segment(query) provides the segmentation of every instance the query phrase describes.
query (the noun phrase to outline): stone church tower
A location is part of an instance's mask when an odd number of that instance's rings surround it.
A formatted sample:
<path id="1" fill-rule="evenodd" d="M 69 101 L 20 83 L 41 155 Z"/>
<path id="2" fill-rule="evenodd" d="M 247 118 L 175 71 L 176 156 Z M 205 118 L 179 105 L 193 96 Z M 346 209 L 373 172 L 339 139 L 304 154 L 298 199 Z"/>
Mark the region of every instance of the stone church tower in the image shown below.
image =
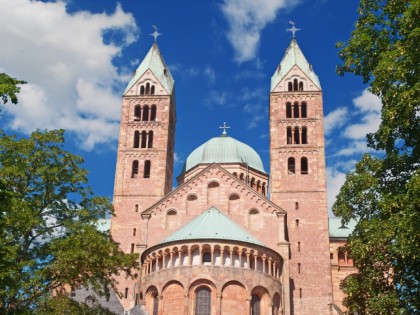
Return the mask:
<path id="1" fill-rule="evenodd" d="M 287 233 L 290 246 L 290 284 L 291 306 L 295 314 L 328 314 L 327 304 L 331 308 L 332 296 L 329 245 L 328 216 L 326 190 L 322 92 L 320 82 L 311 65 L 306 60 L 295 39 L 293 39 L 271 80 L 270 105 L 270 186 L 271 200 L 287 211 Z"/>
<path id="2" fill-rule="evenodd" d="M 261 159 L 256 151 L 244 143 L 230 137 L 226 132 L 205 142 L 190 154 L 178 179 L 178 187 L 172 190 L 175 125 L 176 119 L 174 81 L 155 42 L 137 69 L 124 92 L 115 181 L 114 201 L 115 215 L 112 219 L 111 234 L 125 252 L 139 254 L 141 266 L 134 281 L 119 277 L 119 290 L 124 296 L 119 300 L 126 311 L 136 308 L 136 314 L 163 315 L 281 315 L 332 314 L 332 290 L 326 195 L 322 92 L 318 78 L 293 39 L 283 59 L 272 77 L 270 99 L 270 174 L 266 173 Z"/>
<path id="3" fill-rule="evenodd" d="M 147 245 L 140 242 L 143 229 L 139 219 L 141 212 L 170 192 L 172 188 L 175 125 L 176 119 L 174 81 L 162 57 L 157 44 L 154 43 L 148 53 L 135 72 L 123 95 L 122 102 L 122 113 L 121 117 L 113 203 L 116 216 L 112 219 L 111 233 L 115 241 L 120 243 L 121 249 L 128 253 L 137 253 Z M 120 291 L 128 298 L 124 301 L 127 306 L 136 298 L 135 281 L 120 280 Z"/>

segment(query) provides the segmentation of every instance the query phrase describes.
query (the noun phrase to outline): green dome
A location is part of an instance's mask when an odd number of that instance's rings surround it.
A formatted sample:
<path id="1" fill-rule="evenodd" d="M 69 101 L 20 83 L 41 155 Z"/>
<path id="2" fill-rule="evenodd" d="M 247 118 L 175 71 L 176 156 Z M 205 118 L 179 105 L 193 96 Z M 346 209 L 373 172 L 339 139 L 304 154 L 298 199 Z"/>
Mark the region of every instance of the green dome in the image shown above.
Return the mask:
<path id="1" fill-rule="evenodd" d="M 188 157 L 184 165 L 183 172 L 187 171 L 199 164 L 206 163 L 246 163 L 250 167 L 261 172 L 265 173 L 262 161 L 256 151 L 249 146 L 239 141 L 227 136 L 222 135 L 211 139 L 194 150 Z"/>

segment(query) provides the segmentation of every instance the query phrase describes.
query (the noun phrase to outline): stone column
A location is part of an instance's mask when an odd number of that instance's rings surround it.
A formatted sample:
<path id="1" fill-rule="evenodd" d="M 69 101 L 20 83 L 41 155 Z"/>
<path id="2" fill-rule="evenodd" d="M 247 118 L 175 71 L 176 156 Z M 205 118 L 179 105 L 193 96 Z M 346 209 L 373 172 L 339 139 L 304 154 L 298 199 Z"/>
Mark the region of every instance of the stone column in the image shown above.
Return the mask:
<path id="1" fill-rule="evenodd" d="M 246 253 L 247 259 L 247 268 L 250 269 L 250 253 L 248 252 Z"/>
<path id="2" fill-rule="evenodd" d="M 214 266 L 214 259 L 215 261 L 214 256 L 214 247 L 212 247 L 211 250 L 211 265 Z"/>
<path id="3" fill-rule="evenodd" d="M 178 266 L 182 266 L 182 252 L 180 249 L 178 252 L 179 259 L 178 257 L 179 261 Z"/>
<path id="4" fill-rule="evenodd" d="M 242 251 L 240 251 L 238 252 L 239 258 L 239 268 L 242 268 Z"/>
<path id="5" fill-rule="evenodd" d="M 272 273 L 272 259 L 273 258 L 269 257 L 268 262 L 268 270 L 269 268 L 268 272 L 270 275 L 274 275 Z"/>
<path id="6" fill-rule="evenodd" d="M 221 264 L 221 266 L 224 266 L 224 250 L 222 249 L 220 249 Z"/>
<path id="7" fill-rule="evenodd" d="M 222 301 L 222 294 L 221 292 L 217 292 L 216 295 L 216 315 L 225 315 L 221 313 L 221 308 L 222 304 L 221 299 Z"/>
<path id="8" fill-rule="evenodd" d="M 191 257 L 191 248 L 189 248 L 188 251 L 188 266 L 191 266 L 192 262 Z"/>
<path id="9" fill-rule="evenodd" d="M 266 257 L 263 256 L 262 259 L 262 269 L 263 273 L 267 272 L 265 270 L 266 268 L 265 267 Z"/>
<path id="10" fill-rule="evenodd" d="M 232 268 L 233 264 L 233 250 L 230 250 L 230 265 Z"/>
<path id="11" fill-rule="evenodd" d="M 258 255 L 256 254 L 254 254 L 254 270 L 257 270 L 257 259 Z"/>
<path id="12" fill-rule="evenodd" d="M 158 297 L 159 302 L 158 300 L 158 315 L 163 315 L 163 297 L 164 296 L 160 295 Z"/>
<path id="13" fill-rule="evenodd" d="M 166 262 L 165 262 L 167 254 L 165 253 L 163 253 L 162 256 L 162 270 L 165 269 L 166 269 Z"/>
<path id="14" fill-rule="evenodd" d="M 168 267 L 171 268 L 173 267 L 173 256 L 174 252 L 172 250 L 170 253 L 170 258 Z"/>

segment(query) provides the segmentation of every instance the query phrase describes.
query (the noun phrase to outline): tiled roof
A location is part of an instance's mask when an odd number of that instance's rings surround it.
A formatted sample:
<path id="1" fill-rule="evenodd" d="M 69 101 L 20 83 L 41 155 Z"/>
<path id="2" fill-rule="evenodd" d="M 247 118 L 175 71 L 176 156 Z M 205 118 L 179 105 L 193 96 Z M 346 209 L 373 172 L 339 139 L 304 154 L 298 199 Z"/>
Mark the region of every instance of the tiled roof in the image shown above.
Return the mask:
<path id="1" fill-rule="evenodd" d="M 196 148 L 187 158 L 184 165 L 183 172 L 185 172 L 199 164 L 206 163 L 208 164 L 213 163 L 245 163 L 250 167 L 262 172 L 265 173 L 261 158 L 255 150 L 249 146 L 231 137 L 222 135 L 218 137 L 213 138 Z"/>
<path id="2" fill-rule="evenodd" d="M 162 241 L 161 244 L 175 241 L 188 240 L 211 239 L 231 240 L 245 242 L 254 244 L 264 246 L 262 243 L 251 235 L 241 227 L 230 219 L 222 212 L 214 207 L 212 207 L 175 232 Z"/>
<path id="3" fill-rule="evenodd" d="M 278 84 L 289 71 L 291 70 L 294 65 L 297 65 L 308 77 L 320 90 L 321 88 L 320 81 L 309 63 L 306 59 L 297 43 L 297 42 L 294 38 L 290 44 L 286 51 L 284 56 L 278 68 L 274 74 L 271 79 L 271 91 L 273 91 Z"/>
<path id="4" fill-rule="evenodd" d="M 354 229 L 357 223 L 355 220 L 352 220 L 346 225 L 344 227 L 341 221 L 341 218 L 329 218 L 329 236 L 332 238 L 348 238 Z"/>
<path id="5" fill-rule="evenodd" d="M 156 43 L 154 43 L 145 57 L 137 69 L 134 75 L 128 84 L 124 92 L 125 95 L 142 76 L 149 68 L 165 89 L 168 94 L 171 94 L 174 86 L 174 80 L 167 67 L 164 61 L 160 51 Z"/>

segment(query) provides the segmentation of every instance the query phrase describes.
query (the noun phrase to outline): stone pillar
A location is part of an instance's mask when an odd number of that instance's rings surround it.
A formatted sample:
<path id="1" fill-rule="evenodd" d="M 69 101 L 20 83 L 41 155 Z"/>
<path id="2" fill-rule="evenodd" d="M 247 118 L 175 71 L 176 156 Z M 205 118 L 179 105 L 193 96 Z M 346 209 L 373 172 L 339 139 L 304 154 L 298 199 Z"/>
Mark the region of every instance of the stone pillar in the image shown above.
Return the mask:
<path id="1" fill-rule="evenodd" d="M 192 262 L 191 257 L 191 250 L 189 247 L 188 252 L 188 266 L 191 266 Z"/>
<path id="2" fill-rule="evenodd" d="M 242 268 L 242 251 L 240 251 L 238 252 L 239 258 L 239 268 Z"/>
<path id="3" fill-rule="evenodd" d="M 270 275 L 274 275 L 272 273 L 272 259 L 273 258 L 269 257 L 268 262 L 268 270 L 269 268 L 268 272 Z"/>
<path id="4" fill-rule="evenodd" d="M 184 295 L 184 314 L 188 315 L 189 313 L 189 294 L 187 293 L 185 294 Z"/>
<path id="5" fill-rule="evenodd" d="M 159 265 L 159 258 L 161 257 L 157 256 L 156 257 L 156 266 L 155 270 L 158 271 L 160 270 Z"/>
<path id="6" fill-rule="evenodd" d="M 258 255 L 256 254 L 254 254 L 254 270 L 257 270 L 257 259 Z"/>
<path id="7" fill-rule="evenodd" d="M 266 259 L 267 258 L 263 256 L 262 259 L 262 272 L 265 273 L 266 271 L 265 265 Z"/>
<path id="8" fill-rule="evenodd" d="M 162 270 L 165 269 L 166 269 L 166 260 L 165 262 L 167 254 L 165 253 L 163 253 L 162 256 Z"/>
<path id="9" fill-rule="evenodd" d="M 172 250 L 170 253 L 170 258 L 168 267 L 171 268 L 173 267 L 173 256 L 174 252 Z"/>
<path id="10" fill-rule="evenodd" d="M 216 315 L 225 315 L 221 313 L 222 301 L 221 303 L 222 298 L 222 294 L 221 292 L 217 292 L 216 295 Z"/>
<path id="11" fill-rule="evenodd" d="M 182 251 L 180 250 L 179 249 L 178 254 L 179 258 L 178 259 L 179 261 L 178 266 L 182 266 Z"/>
<path id="12" fill-rule="evenodd" d="M 214 260 L 215 262 L 214 255 L 214 249 L 212 246 L 211 251 L 211 265 L 214 266 Z"/>
<path id="13" fill-rule="evenodd" d="M 160 295 L 158 297 L 159 302 L 158 300 L 158 315 L 164 315 L 163 312 L 163 297 L 164 296 Z"/>
<path id="14" fill-rule="evenodd" d="M 233 264 L 233 250 L 230 250 L 230 265 L 232 268 Z"/>
<path id="15" fill-rule="evenodd" d="M 224 266 L 224 250 L 222 249 L 220 249 L 221 264 L 221 266 Z"/>
<path id="16" fill-rule="evenodd" d="M 247 259 L 247 268 L 250 269 L 250 253 L 248 252 L 246 253 Z"/>

